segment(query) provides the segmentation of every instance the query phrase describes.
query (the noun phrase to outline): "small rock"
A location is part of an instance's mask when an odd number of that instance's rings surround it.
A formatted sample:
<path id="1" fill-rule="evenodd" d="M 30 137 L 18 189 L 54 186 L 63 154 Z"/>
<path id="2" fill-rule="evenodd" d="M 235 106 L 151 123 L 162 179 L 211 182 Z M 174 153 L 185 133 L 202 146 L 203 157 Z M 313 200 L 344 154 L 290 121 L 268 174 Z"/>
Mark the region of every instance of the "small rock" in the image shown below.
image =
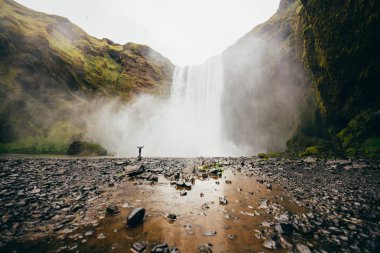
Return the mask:
<path id="1" fill-rule="evenodd" d="M 167 219 L 170 221 L 175 221 L 177 217 L 175 214 L 168 214 Z"/>
<path id="2" fill-rule="evenodd" d="M 91 230 L 84 233 L 86 234 L 83 235 L 87 236 L 90 236 L 94 234 L 94 231 Z"/>
<path id="3" fill-rule="evenodd" d="M 218 233 L 216 231 L 210 230 L 211 231 L 207 231 L 202 234 L 205 236 L 214 236 Z"/>
<path id="4" fill-rule="evenodd" d="M 264 241 L 263 244 L 264 247 L 270 249 L 276 249 L 276 242 L 270 239 L 268 239 Z"/>
<path id="5" fill-rule="evenodd" d="M 318 160 L 316 158 L 312 157 L 308 157 L 302 161 L 306 162 L 304 163 L 314 163 Z"/>
<path id="6" fill-rule="evenodd" d="M 288 235 L 292 234 L 293 230 L 293 226 L 291 224 L 287 223 L 280 223 L 276 225 L 275 228 L 279 234 L 284 234 Z"/>
<path id="7" fill-rule="evenodd" d="M 227 205 L 228 202 L 226 197 L 224 195 L 223 197 L 219 197 L 219 203 L 222 205 Z"/>
<path id="8" fill-rule="evenodd" d="M 180 253 L 180 250 L 179 249 L 175 247 L 176 248 L 174 248 L 169 252 L 172 253 Z"/>
<path id="9" fill-rule="evenodd" d="M 186 224 L 184 225 L 186 232 L 190 235 L 194 234 L 192 232 L 192 225 L 190 224 Z"/>
<path id="10" fill-rule="evenodd" d="M 207 203 L 203 203 L 201 207 L 203 210 L 208 209 L 209 209 L 209 207 Z"/>
<path id="11" fill-rule="evenodd" d="M 135 165 L 133 166 L 128 166 L 124 167 L 125 174 L 131 177 L 139 175 L 143 173 L 145 169 L 144 165 Z"/>
<path id="12" fill-rule="evenodd" d="M 161 243 L 163 244 L 159 244 L 153 247 L 151 251 L 151 253 L 169 253 L 169 248 L 167 244 L 168 243 Z"/>
<path id="13" fill-rule="evenodd" d="M 112 215 L 117 215 L 120 211 L 118 207 L 114 205 L 110 205 L 112 206 L 108 206 L 106 209 L 106 213 Z"/>
<path id="14" fill-rule="evenodd" d="M 132 250 L 133 250 L 139 253 L 143 252 L 148 246 L 150 244 L 146 241 L 141 241 L 143 242 L 137 242 L 133 243 L 131 251 Z"/>
<path id="15" fill-rule="evenodd" d="M 209 244 L 205 244 L 198 247 L 198 252 L 201 253 L 212 253 L 212 248 L 211 250 L 212 244 L 208 243 Z"/>
<path id="16" fill-rule="evenodd" d="M 264 221 L 264 223 L 263 221 L 261 225 L 264 227 L 271 227 L 272 225 L 272 223 L 267 221 Z"/>
<path id="17" fill-rule="evenodd" d="M 100 233 L 97 237 L 99 239 L 103 239 L 107 237 L 104 233 Z"/>
<path id="18" fill-rule="evenodd" d="M 228 234 L 227 237 L 228 238 L 232 240 L 237 238 L 237 236 L 233 234 Z"/>
<path id="19" fill-rule="evenodd" d="M 309 247 L 303 244 L 298 244 L 297 243 L 296 248 L 299 253 L 311 253 L 311 251 Z"/>

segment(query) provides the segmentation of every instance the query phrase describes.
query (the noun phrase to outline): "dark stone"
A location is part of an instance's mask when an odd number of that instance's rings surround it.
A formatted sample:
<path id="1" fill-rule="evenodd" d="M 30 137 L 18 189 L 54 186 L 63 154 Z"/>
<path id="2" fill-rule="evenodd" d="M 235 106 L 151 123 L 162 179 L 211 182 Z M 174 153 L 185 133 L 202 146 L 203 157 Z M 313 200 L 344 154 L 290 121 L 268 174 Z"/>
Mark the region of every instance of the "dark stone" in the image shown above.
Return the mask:
<path id="1" fill-rule="evenodd" d="M 110 205 L 112 206 L 108 206 L 106 209 L 106 213 L 112 215 L 118 215 L 116 214 L 120 213 L 120 211 L 118 207 L 114 205 Z"/>
<path id="2" fill-rule="evenodd" d="M 134 250 L 138 252 L 139 253 L 143 252 L 147 247 L 148 247 L 149 243 L 145 241 L 141 241 L 143 242 L 137 242 L 133 243 L 132 248 Z"/>
<path id="3" fill-rule="evenodd" d="M 131 177 L 139 175 L 143 173 L 145 169 L 145 166 L 143 165 L 136 165 L 132 166 L 128 166 L 124 167 L 125 174 Z"/>
<path id="4" fill-rule="evenodd" d="M 157 245 L 152 248 L 151 253 L 169 253 L 169 248 L 167 244 L 168 243 L 164 243 Z"/>
<path id="5" fill-rule="evenodd" d="M 168 214 L 167 219 L 171 221 L 175 221 L 177 217 L 175 214 Z"/>
<path id="6" fill-rule="evenodd" d="M 292 234 L 293 230 L 293 228 L 292 224 L 286 223 L 280 223 L 276 225 L 275 228 L 276 229 L 278 233 L 283 234 L 289 235 Z"/>
<path id="7" fill-rule="evenodd" d="M 127 226 L 130 227 L 136 226 L 143 222 L 145 214 L 145 209 L 143 208 L 135 208 L 129 215 L 127 218 Z"/>
<path id="8" fill-rule="evenodd" d="M 227 205 L 228 202 L 225 196 L 221 197 L 219 197 L 219 203 L 222 205 Z"/>
<path id="9" fill-rule="evenodd" d="M 107 155 L 107 150 L 100 146 L 101 145 L 80 141 L 73 141 L 69 146 L 67 152 L 68 155 L 77 155 L 96 156 L 103 156 Z"/>

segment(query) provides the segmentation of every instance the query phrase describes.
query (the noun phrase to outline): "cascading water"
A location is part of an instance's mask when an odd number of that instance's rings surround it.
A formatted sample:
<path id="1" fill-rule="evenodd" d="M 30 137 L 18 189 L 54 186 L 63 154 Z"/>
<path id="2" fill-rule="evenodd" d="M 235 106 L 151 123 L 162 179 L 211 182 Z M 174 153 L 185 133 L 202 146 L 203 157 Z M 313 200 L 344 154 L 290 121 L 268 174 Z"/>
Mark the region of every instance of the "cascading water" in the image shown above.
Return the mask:
<path id="1" fill-rule="evenodd" d="M 173 77 L 172 92 L 169 107 L 173 109 L 168 111 L 174 113 L 169 115 L 168 122 L 172 122 L 172 128 L 169 134 L 173 142 L 179 142 L 182 147 L 178 147 L 181 153 L 185 153 L 185 155 L 203 155 L 207 156 L 216 155 L 220 155 L 222 151 L 222 146 L 221 98 L 223 90 L 223 72 L 222 63 L 219 57 L 209 59 L 206 63 L 201 65 L 181 67 L 176 67 Z"/>
<path id="2" fill-rule="evenodd" d="M 176 67 L 173 76 L 171 96 L 167 101 L 151 96 L 140 96 L 134 104 L 115 109 L 109 108 L 103 108 L 96 116 L 96 123 L 89 120 L 90 132 L 94 133 L 91 137 L 119 156 L 135 156 L 137 151 L 136 146 L 144 145 L 143 155 L 150 156 L 192 157 L 199 156 L 224 156 L 238 154 L 232 144 L 226 142 L 223 137 L 221 103 L 224 86 L 223 77 L 223 64 L 220 56 L 209 59 L 201 65 L 181 67 Z M 104 134 L 96 134 L 101 132 Z"/>

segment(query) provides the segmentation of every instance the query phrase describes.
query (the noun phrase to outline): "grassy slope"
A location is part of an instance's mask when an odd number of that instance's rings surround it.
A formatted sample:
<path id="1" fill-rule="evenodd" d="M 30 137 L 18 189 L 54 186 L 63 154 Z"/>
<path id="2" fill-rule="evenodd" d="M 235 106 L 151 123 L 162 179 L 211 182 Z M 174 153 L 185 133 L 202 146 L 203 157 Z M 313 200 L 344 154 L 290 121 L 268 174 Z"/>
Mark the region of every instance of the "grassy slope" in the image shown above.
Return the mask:
<path id="1" fill-rule="evenodd" d="M 26 152 L 61 153 L 66 149 L 69 142 L 74 136 L 78 136 L 85 126 L 78 115 L 78 111 L 83 111 L 88 100 L 98 97 L 117 97 L 128 101 L 137 93 L 165 94 L 171 82 L 173 66 L 171 62 L 146 46 L 130 43 L 123 45 L 118 45 L 107 39 L 97 39 L 88 35 L 81 29 L 65 18 L 33 11 L 18 4 L 11 0 L 0 0 L 0 145 L 0 152 Z"/>

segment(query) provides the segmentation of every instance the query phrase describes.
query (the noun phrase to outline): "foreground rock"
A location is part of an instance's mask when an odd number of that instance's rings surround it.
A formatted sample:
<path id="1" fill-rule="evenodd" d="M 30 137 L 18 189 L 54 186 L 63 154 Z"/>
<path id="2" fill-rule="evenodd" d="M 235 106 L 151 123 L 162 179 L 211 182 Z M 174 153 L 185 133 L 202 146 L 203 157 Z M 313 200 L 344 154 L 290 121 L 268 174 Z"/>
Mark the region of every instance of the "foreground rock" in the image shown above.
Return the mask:
<path id="1" fill-rule="evenodd" d="M 222 177 L 203 177 L 204 169 L 197 169 L 202 163 L 202 158 L 192 159 L 144 159 L 144 164 L 132 159 L 0 159 L 0 250 L 9 249 L 9 243 L 53 236 L 72 239 L 74 243 L 70 246 L 62 245 L 62 251 L 81 249 L 81 244 L 93 237 L 103 243 L 113 240 L 119 231 L 125 231 L 125 222 L 136 227 L 127 230 L 134 233 L 128 248 L 138 251 L 151 250 L 162 238 L 149 239 L 136 237 L 146 235 L 138 224 L 145 221 L 144 227 L 148 234 L 157 228 L 148 228 L 148 221 L 163 222 L 172 229 L 180 228 L 194 246 L 193 251 L 205 252 L 218 251 L 219 245 L 204 244 L 208 240 L 222 240 L 226 244 L 245 240 L 240 231 L 226 231 L 216 223 L 209 227 L 200 227 L 191 220 L 203 217 L 212 223 L 215 218 L 238 224 L 248 224 L 243 232 L 256 239 L 261 250 L 290 250 L 301 252 L 319 252 L 333 248 L 343 251 L 376 252 L 379 246 L 380 223 L 379 202 L 380 168 L 377 160 L 336 160 L 273 158 L 266 159 L 242 157 L 238 158 L 212 158 L 211 164 L 225 164 Z M 99 231 L 101 226 L 109 226 L 119 219 L 122 229 Z M 173 200 L 186 204 L 186 214 L 172 204 Z M 139 205 L 150 209 L 149 215 L 156 215 L 155 220 L 151 216 L 144 221 L 145 212 Z M 166 189 L 160 199 L 155 195 L 161 186 Z M 303 212 L 290 211 L 285 204 L 295 206 Z M 243 186 L 235 176 L 240 176 L 240 181 L 244 178 L 248 184 Z M 150 195 L 141 196 L 144 188 Z M 113 245 L 114 250 L 120 250 L 120 245 Z M 127 187 L 121 196 L 116 194 Z M 207 184 L 209 188 L 198 188 Z M 165 212 L 157 209 L 161 205 Z M 144 246 L 144 240 L 151 246 Z M 257 185 L 249 189 L 251 183 Z M 160 180 L 150 180 L 156 177 Z M 256 198 L 256 202 L 249 202 Z"/>
<path id="2" fill-rule="evenodd" d="M 145 209 L 143 208 L 136 208 L 128 215 L 127 220 L 127 226 L 129 227 L 133 227 L 138 225 L 142 223 L 144 219 L 145 215 Z"/>

